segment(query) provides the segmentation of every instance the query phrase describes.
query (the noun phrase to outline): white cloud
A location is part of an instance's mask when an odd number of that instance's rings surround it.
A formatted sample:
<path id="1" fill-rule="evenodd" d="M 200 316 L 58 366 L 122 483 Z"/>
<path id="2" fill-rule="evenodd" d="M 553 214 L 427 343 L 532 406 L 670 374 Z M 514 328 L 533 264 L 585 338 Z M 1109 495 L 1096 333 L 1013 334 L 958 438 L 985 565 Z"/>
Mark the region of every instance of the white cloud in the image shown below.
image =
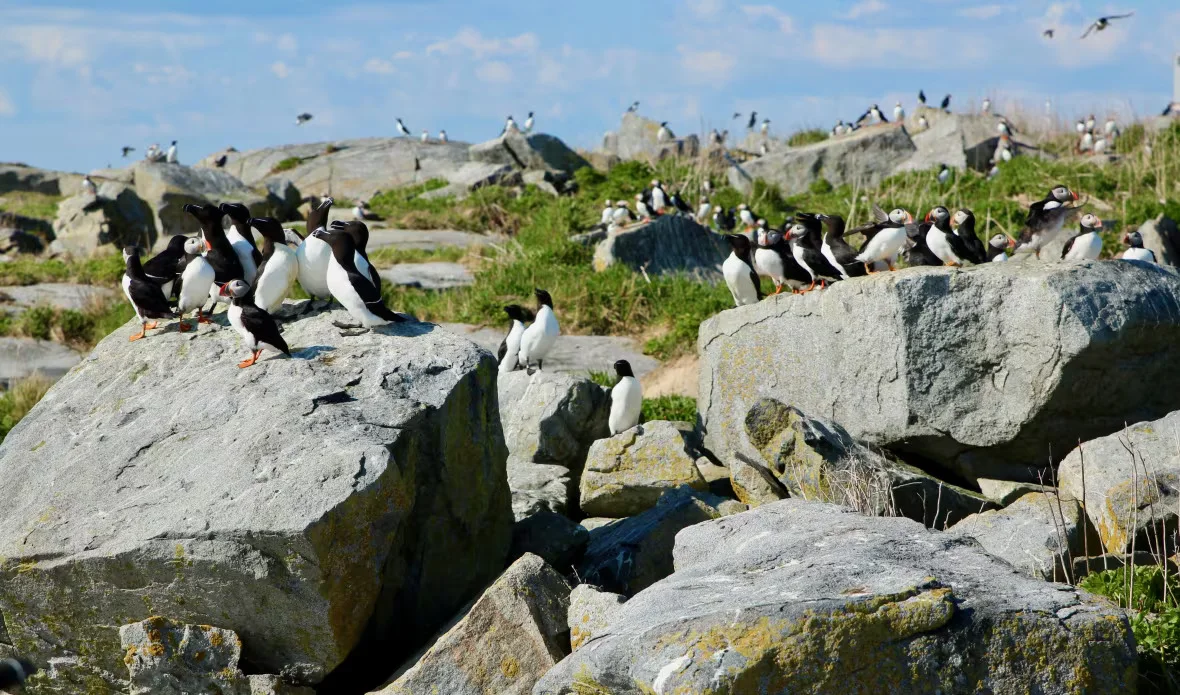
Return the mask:
<path id="1" fill-rule="evenodd" d="M 492 56 L 521 54 L 528 55 L 536 52 L 539 46 L 539 40 L 535 33 L 527 32 L 514 37 L 502 38 L 486 38 L 477 30 L 466 26 L 458 31 L 454 37 L 427 45 L 426 54 L 442 53 L 449 54 L 467 51 L 473 54 L 476 59 L 482 59 Z"/>
<path id="2" fill-rule="evenodd" d="M 754 19 L 767 18 L 777 23 L 780 31 L 784 34 L 792 34 L 794 31 L 794 23 L 792 18 L 773 6 L 769 5 L 744 5 L 741 8 L 748 18 Z"/>
<path id="3" fill-rule="evenodd" d="M 957 15 L 967 18 L 983 20 L 994 18 L 1007 10 L 1006 6 L 992 4 L 994 5 L 984 5 L 965 8 L 958 11 Z"/>
<path id="4" fill-rule="evenodd" d="M 481 64 L 476 70 L 475 74 L 481 81 L 491 83 L 505 83 L 513 80 L 513 73 L 510 67 L 506 63 L 499 61 L 489 61 Z"/>
<path id="5" fill-rule="evenodd" d="M 388 61 L 376 58 L 371 58 L 364 64 L 363 69 L 365 72 L 375 74 L 393 74 L 396 70 L 392 63 Z"/>
<path id="6" fill-rule="evenodd" d="M 280 79 L 286 79 L 290 73 L 289 67 L 283 61 L 277 61 L 271 65 L 270 69 L 273 74 Z"/>
<path id="7" fill-rule="evenodd" d="M 414 53 L 410 51 L 406 50 L 402 50 L 397 52 L 393 56 L 395 60 L 403 60 L 410 59 L 414 57 Z"/>
<path id="8" fill-rule="evenodd" d="M 560 62 L 543 55 L 540 59 L 540 65 L 537 78 L 538 83 L 546 85 L 558 85 L 563 83 L 564 67 Z"/>
<path id="9" fill-rule="evenodd" d="M 694 15 L 701 18 L 711 18 L 719 14 L 724 5 L 724 0 L 686 0 L 686 4 L 690 12 Z"/>
<path id="10" fill-rule="evenodd" d="M 692 82 L 714 84 L 728 79 L 737 62 L 736 57 L 728 52 L 719 50 L 703 51 L 694 51 L 681 44 L 677 49 L 681 55 L 681 65 L 686 73 L 686 77 Z"/>
<path id="11" fill-rule="evenodd" d="M 25 59 L 59 68 L 74 68 L 86 63 L 92 58 L 84 38 L 68 27 L 45 25 L 27 25 L 25 26 L 10 26 L 0 32 L 0 42 L 15 44 L 19 49 L 19 55 Z"/>
<path id="12" fill-rule="evenodd" d="M 888 28 L 862 28 L 843 25 L 820 24 L 813 27 L 811 50 L 804 53 L 820 63 L 835 67 L 859 67 L 869 63 L 876 68 L 896 69 L 901 68 L 929 71 L 938 71 L 959 66 L 973 64 L 989 56 L 988 36 L 973 33 L 942 29 L 913 29 L 913 35 L 938 35 L 943 45 L 954 46 L 955 51 L 944 53 L 940 61 L 930 61 L 923 52 L 910 50 L 906 44 L 898 42 L 895 30 Z"/>
<path id="13" fill-rule="evenodd" d="M 17 113 L 15 106 L 5 91 L 0 88 L 0 116 L 13 116 Z"/>
<path id="14" fill-rule="evenodd" d="M 288 33 L 279 37 L 276 42 L 276 48 L 281 51 L 288 53 L 295 53 L 298 48 L 298 40 L 292 35 Z"/>
<path id="15" fill-rule="evenodd" d="M 881 12 L 888 9 L 888 5 L 881 0 L 862 0 L 851 7 L 848 12 L 843 15 L 844 18 L 851 20 L 864 16 Z"/>
<path id="16" fill-rule="evenodd" d="M 182 65 L 154 65 L 142 63 L 135 63 L 132 67 L 133 72 L 144 77 L 148 84 L 156 86 L 166 85 L 175 87 L 188 83 L 195 75 Z"/>

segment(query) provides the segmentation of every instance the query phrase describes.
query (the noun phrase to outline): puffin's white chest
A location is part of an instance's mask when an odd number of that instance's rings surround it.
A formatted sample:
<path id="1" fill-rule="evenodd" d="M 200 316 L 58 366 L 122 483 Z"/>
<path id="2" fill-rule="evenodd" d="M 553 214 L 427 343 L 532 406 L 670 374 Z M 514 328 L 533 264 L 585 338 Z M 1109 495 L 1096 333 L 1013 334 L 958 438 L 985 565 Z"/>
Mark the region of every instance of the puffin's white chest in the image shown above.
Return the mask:
<path id="1" fill-rule="evenodd" d="M 611 395 L 612 402 L 608 420 L 608 424 L 612 435 L 620 433 L 634 427 L 638 424 L 642 408 L 642 390 L 639 382 L 634 376 L 625 376 L 612 388 Z"/>
<path id="2" fill-rule="evenodd" d="M 1065 257 L 1065 260 L 1073 261 L 1092 260 L 1098 259 L 1102 249 L 1102 241 L 1100 236 L 1095 232 L 1088 232 L 1074 239 L 1070 248 Z"/>
<path id="3" fill-rule="evenodd" d="M 927 245 L 934 254 L 936 256 L 945 263 L 962 263 L 961 259 L 956 255 L 951 246 L 947 235 L 936 227 L 931 227 L 926 236 L 926 241 Z"/>

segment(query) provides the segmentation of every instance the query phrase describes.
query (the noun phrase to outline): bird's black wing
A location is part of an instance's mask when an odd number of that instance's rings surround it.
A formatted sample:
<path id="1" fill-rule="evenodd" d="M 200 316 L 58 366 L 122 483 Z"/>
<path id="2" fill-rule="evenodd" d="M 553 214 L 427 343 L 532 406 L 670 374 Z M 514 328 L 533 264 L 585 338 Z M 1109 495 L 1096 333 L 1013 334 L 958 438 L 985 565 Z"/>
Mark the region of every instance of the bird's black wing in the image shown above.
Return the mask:
<path id="1" fill-rule="evenodd" d="M 987 261 L 987 251 L 982 241 L 972 233 L 971 235 L 963 237 L 965 243 L 972 255 L 967 258 L 978 265 Z"/>
<path id="2" fill-rule="evenodd" d="M 128 291 L 135 307 L 144 318 L 171 318 L 176 316 L 164 296 L 160 286 L 151 282 L 132 277 L 129 284 Z"/>
<path id="3" fill-rule="evenodd" d="M 1094 22 L 1087 28 L 1085 32 L 1081 37 L 1083 39 L 1087 37 L 1092 31 L 1098 27 L 1098 22 Z"/>
<path id="4" fill-rule="evenodd" d="M 1068 239 L 1063 248 L 1061 254 L 1061 258 L 1063 261 L 1077 238 L 1078 239 L 1081 236 L 1083 232 L 1079 231 L 1078 233 Z"/>
<path id="5" fill-rule="evenodd" d="M 354 269 L 346 269 L 350 283 L 367 307 L 374 315 L 391 322 L 401 322 L 407 319 L 393 312 L 384 305 L 380 289 L 372 283 L 371 279 L 362 275 Z"/>
<path id="6" fill-rule="evenodd" d="M 924 94 L 924 90 L 920 90 L 918 97 L 919 103 L 925 105 L 927 100 L 926 95 Z"/>
<path id="7" fill-rule="evenodd" d="M 871 113 L 871 109 L 863 113 L 854 123 L 859 125 L 868 119 Z"/>
<path id="8" fill-rule="evenodd" d="M 163 251 L 150 259 L 143 264 L 144 273 L 150 281 L 160 284 L 174 280 L 177 275 L 179 262 L 185 258 L 183 242 L 175 249 L 171 241 L 168 247 Z"/>
<path id="9" fill-rule="evenodd" d="M 290 357 L 290 350 L 281 334 L 273 317 L 266 311 L 258 307 L 252 302 L 243 302 L 238 305 L 241 310 L 241 318 L 243 325 L 254 337 L 256 341 L 266 343 L 278 349 Z"/>
<path id="10" fill-rule="evenodd" d="M 381 289 L 381 278 L 375 266 L 369 259 L 366 251 L 357 251 L 368 264 L 369 268 L 369 273 L 372 283 L 379 293 Z"/>
<path id="11" fill-rule="evenodd" d="M 755 289 L 757 298 L 760 302 L 765 297 L 762 291 L 760 279 L 756 272 L 750 264 L 746 264 L 749 269 L 749 277 Z"/>
<path id="12" fill-rule="evenodd" d="M 505 356 L 507 352 L 507 336 L 502 341 L 498 349 L 497 356 L 497 363 L 502 363 Z"/>
<path id="13" fill-rule="evenodd" d="M 879 117 L 881 122 L 886 124 L 890 122 L 886 117 L 883 112 L 879 111 Z"/>
<path id="14" fill-rule="evenodd" d="M 1131 17 L 1135 13 L 1133 12 L 1123 14 L 1107 16 L 1105 18 L 1107 21 Z"/>
<path id="15" fill-rule="evenodd" d="M 941 102 L 941 108 L 944 110 L 948 108 L 951 100 L 951 96 L 947 95 Z"/>
<path id="16" fill-rule="evenodd" d="M 814 272 L 817 277 L 822 277 L 834 281 L 842 279 L 842 274 L 839 269 L 835 268 L 820 251 L 809 246 L 802 246 L 804 259 L 807 264 Z"/>
<path id="17" fill-rule="evenodd" d="M 944 232 L 952 251 L 961 259 L 970 260 L 975 263 L 973 253 L 963 238 L 952 231 L 948 232 Z"/>
<path id="18" fill-rule="evenodd" d="M 215 284 L 222 285 L 236 279 L 243 279 L 244 273 L 240 261 L 232 251 L 227 254 L 215 248 L 207 252 L 206 259 L 215 271 Z"/>

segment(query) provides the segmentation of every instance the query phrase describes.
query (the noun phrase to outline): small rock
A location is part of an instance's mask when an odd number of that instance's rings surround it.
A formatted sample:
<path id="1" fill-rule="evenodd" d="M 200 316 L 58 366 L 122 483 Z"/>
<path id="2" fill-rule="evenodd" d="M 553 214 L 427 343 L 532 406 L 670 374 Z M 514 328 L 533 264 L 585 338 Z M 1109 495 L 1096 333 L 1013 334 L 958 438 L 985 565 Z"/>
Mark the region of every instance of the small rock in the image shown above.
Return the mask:
<path id="1" fill-rule="evenodd" d="M 83 358 L 81 354 L 59 343 L 28 338 L 10 337 L 0 337 L 0 381 L 6 389 L 15 382 L 39 373 L 52 381 L 58 380 Z"/>
<path id="2" fill-rule="evenodd" d="M 576 563 L 589 540 L 589 533 L 587 529 L 558 513 L 543 510 L 516 522 L 513 528 L 512 543 L 509 553 L 510 562 L 528 553 L 536 555 L 564 574 Z"/>
<path id="3" fill-rule="evenodd" d="M 684 157 L 695 158 L 699 153 L 699 138 L 695 135 L 662 142 L 658 139 L 660 123 L 631 112 L 623 113 L 620 129 L 607 135 L 603 142 L 604 153 L 615 157 L 599 161 L 601 165 L 620 160 L 646 159 L 656 161 L 671 157 Z"/>
<path id="4" fill-rule="evenodd" d="M 425 262 L 396 264 L 390 267 L 379 269 L 379 273 L 382 279 L 391 284 L 433 290 L 438 290 L 471 285 L 474 281 L 474 277 L 466 267 L 458 263 L 444 262 Z"/>
<path id="5" fill-rule="evenodd" d="M 1055 493 L 1030 492 L 1003 509 L 987 511 L 969 516 L 947 530 L 949 534 L 974 538 L 990 553 L 1008 562 L 1022 573 L 1051 581 L 1064 582 L 1071 580 L 1071 575 L 1067 573 L 1069 558 L 1083 553 L 1083 534 L 1087 531 L 1080 505 L 1074 499 L 1059 499 Z M 1096 538 L 1092 544 L 1096 550 L 1099 544 Z"/>
<path id="6" fill-rule="evenodd" d="M 376 228 L 370 230 L 370 238 L 367 248 L 370 252 L 378 248 L 391 247 L 416 250 L 434 250 L 446 247 L 455 247 L 464 248 L 482 246 L 503 241 L 501 237 L 456 230 L 409 230 Z"/>
<path id="7" fill-rule="evenodd" d="M 1008 505 L 1027 494 L 1033 492 L 1044 492 L 1043 486 L 1036 484 L 981 478 L 977 480 L 983 495 L 1002 506 Z"/>
<path id="8" fill-rule="evenodd" d="M 137 244 L 149 248 L 156 242 L 158 226 L 152 210 L 135 189 L 126 184 L 113 181 L 104 181 L 97 187 L 97 197 L 83 193 L 60 201 L 53 227 L 55 237 L 49 248 L 52 252 L 89 258 L 99 247 L 109 244 L 117 248 L 127 245 Z"/>
<path id="9" fill-rule="evenodd" d="M 553 177 L 551 173 L 547 171 L 528 171 L 523 174 L 523 183 L 527 185 L 531 185 L 556 197 L 560 195 L 560 193 L 552 181 Z"/>
<path id="10" fill-rule="evenodd" d="M 602 271 L 616 264 L 621 264 L 637 272 L 644 271 L 650 276 L 684 274 L 700 279 L 715 282 L 721 281 L 721 265 L 728 253 L 724 238 L 689 218 L 677 215 L 664 215 L 650 223 L 623 230 L 616 234 L 609 234 L 596 248 L 593 262 L 595 270 Z"/>
<path id="11" fill-rule="evenodd" d="M 1144 222 L 1138 230 L 1143 240 L 1144 247 L 1153 251 L 1158 263 L 1174 266 L 1180 265 L 1180 230 L 1175 221 L 1162 214 L 1155 219 Z"/>
<path id="12" fill-rule="evenodd" d="M 285 201 L 277 204 L 269 195 L 256 192 L 226 170 L 191 167 L 174 163 L 144 162 L 135 164 L 135 191 L 152 210 L 156 228 L 162 230 L 161 237 L 165 239 L 176 234 L 196 234 L 201 228 L 196 218 L 182 211 L 186 204 L 193 204 L 234 202 L 246 205 L 253 216 L 271 216 L 276 213 L 276 207 L 286 207 Z"/>
<path id="13" fill-rule="evenodd" d="M 612 437 L 598 440 L 590 447 L 580 485 L 580 507 L 583 513 L 592 516 L 622 517 L 637 514 L 654 506 L 664 491 L 686 485 L 703 492 L 709 487 L 696 465 L 697 452 L 692 444 L 693 428 L 691 424 L 662 421 L 654 421 L 639 425 Z"/>
<path id="14" fill-rule="evenodd" d="M 617 521 L 621 521 L 621 519 L 601 517 L 588 517 L 579 522 L 581 526 L 592 532 L 593 531 L 613 523 Z"/>
<path id="15" fill-rule="evenodd" d="M 580 474 L 591 443 L 608 435 L 607 420 L 610 404 L 607 391 L 587 378 L 566 373 L 539 371 L 531 375 L 522 369 L 498 376 L 498 386 L 501 420 L 511 461 L 561 465 L 566 467 L 575 478 Z"/>
<path id="16" fill-rule="evenodd" d="M 589 164 L 557 137 L 540 133 L 526 135 L 516 132 L 504 134 L 494 140 L 470 146 L 469 155 L 473 161 L 509 166 L 524 170 L 544 170 L 571 173 Z"/>
<path id="17" fill-rule="evenodd" d="M 738 499 L 751 507 L 756 507 L 790 497 L 786 488 L 780 483 L 773 473 L 762 464 L 737 453 L 729 464 L 731 485 Z"/>
<path id="18" fill-rule="evenodd" d="M 571 592 L 567 623 L 570 631 L 571 649 L 576 650 L 608 626 L 620 607 L 626 602 L 627 598 L 619 594 L 600 590 L 588 584 L 580 584 Z"/>
<path id="19" fill-rule="evenodd" d="M 573 499 L 574 488 L 569 469 L 564 466 L 551 464 L 540 464 L 510 458 L 507 465 L 507 478 L 511 493 L 513 515 L 517 522 L 543 511 L 549 511 L 561 514 L 567 514 Z"/>
<path id="20" fill-rule="evenodd" d="M 132 695 L 186 695 L 190 693 L 225 692 L 245 695 L 249 692 L 249 682 L 238 666 L 241 653 L 241 639 L 232 631 L 209 626 L 183 625 L 161 617 L 152 618 L 119 627 L 119 635 L 130 677 Z"/>

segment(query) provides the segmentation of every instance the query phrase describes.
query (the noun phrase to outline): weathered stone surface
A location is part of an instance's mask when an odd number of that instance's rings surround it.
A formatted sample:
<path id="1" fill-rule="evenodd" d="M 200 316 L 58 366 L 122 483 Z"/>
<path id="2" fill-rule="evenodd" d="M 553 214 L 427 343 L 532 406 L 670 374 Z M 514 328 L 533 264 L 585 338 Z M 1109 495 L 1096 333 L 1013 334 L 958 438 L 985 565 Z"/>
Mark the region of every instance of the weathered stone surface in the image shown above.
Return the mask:
<path id="1" fill-rule="evenodd" d="M 25 191 L 57 196 L 73 196 L 81 190 L 82 174 L 54 171 L 13 163 L 0 163 L 0 194 L 12 191 Z"/>
<path id="2" fill-rule="evenodd" d="M 116 297 L 116 291 L 106 287 L 68 283 L 41 283 L 32 285 L 0 287 L 0 310 L 15 315 L 35 306 L 43 305 L 65 310 L 81 311 L 97 303 L 108 301 Z"/>
<path id="3" fill-rule="evenodd" d="M 981 495 L 944 482 L 914 467 L 886 456 L 855 440 L 837 423 L 811 417 L 774 399 L 765 398 L 756 402 L 746 415 L 745 426 L 749 441 L 760 453 L 768 469 L 793 497 L 844 505 L 872 515 L 902 515 L 935 528 L 944 528 L 972 514 L 997 506 Z"/>
<path id="4" fill-rule="evenodd" d="M 411 230 L 389 229 L 371 229 L 368 247 L 370 251 L 378 248 L 389 247 L 423 250 L 431 250 L 452 246 L 464 248 L 504 242 L 502 237 L 474 233 L 456 230 Z"/>
<path id="5" fill-rule="evenodd" d="M 23 253 L 32 254 L 42 252 L 46 247 L 45 239 L 52 236 L 52 225 L 42 220 L 0 213 L 0 254 L 10 254 Z"/>
<path id="6" fill-rule="evenodd" d="M 1178 522 L 1177 511 L 1180 506 L 1180 449 L 1176 446 L 1180 432 L 1180 410 L 1157 420 L 1137 423 L 1107 436 L 1083 442 L 1079 448 L 1074 448 L 1059 465 L 1058 482 L 1063 493 L 1083 501 L 1085 512 L 1096 529 L 1107 552 L 1121 554 L 1163 547 L 1160 541 L 1166 542 L 1167 556 L 1175 552 L 1176 539 L 1172 531 Z M 1149 389 L 1166 387 L 1146 375 L 1138 376 Z"/>
<path id="7" fill-rule="evenodd" d="M 602 271 L 615 264 L 621 264 L 637 272 L 643 270 L 649 275 L 686 274 L 705 280 L 717 282 L 722 280 L 720 268 L 728 252 L 724 238 L 686 217 L 666 215 L 648 224 L 610 234 L 596 248 L 593 262 L 595 270 Z"/>
<path id="8" fill-rule="evenodd" d="M 165 243 L 169 237 L 178 234 L 196 234 L 201 229 L 196 218 L 182 211 L 186 204 L 220 204 L 226 201 L 245 204 L 253 216 L 270 216 L 276 213 L 276 202 L 264 192 L 260 193 L 248 187 L 226 170 L 191 167 L 174 163 L 144 161 L 135 165 L 135 190 L 154 212 L 156 228 L 160 230 L 161 243 Z"/>
<path id="9" fill-rule="evenodd" d="M 656 161 L 675 156 L 694 157 L 699 154 L 700 147 L 699 138 L 694 135 L 662 142 L 657 139 L 660 123 L 629 112 L 623 114 L 619 131 L 606 134 L 603 141 L 603 150 L 606 154 L 615 156 L 622 160 L 643 159 Z"/>
<path id="10" fill-rule="evenodd" d="M 588 530 L 558 513 L 542 510 L 519 521 L 513 526 L 512 543 L 508 557 L 511 562 L 528 553 L 538 556 L 551 566 L 563 573 L 567 573 L 577 561 L 589 540 Z"/>
<path id="11" fill-rule="evenodd" d="M 838 422 L 856 439 L 922 459 L 970 481 L 982 477 L 1035 482 L 1037 470 L 1048 463 L 1048 452 L 1061 457 L 1078 441 L 1108 434 L 1128 423 L 1159 417 L 1180 407 L 1180 372 L 1170 366 L 1180 357 L 1180 276 L 1165 267 L 1098 262 L 1069 264 L 1031 263 L 993 264 L 962 270 L 938 268 L 911 269 L 838 283 L 824 291 L 798 297 L 780 295 L 751 306 L 724 311 L 701 324 L 699 411 L 707 432 L 705 446 L 725 463 L 742 447 L 744 416 L 761 397 L 775 398 L 810 415 Z"/>
<path id="12" fill-rule="evenodd" d="M 500 570 L 509 545 L 511 519 L 492 355 L 429 324 L 399 324 L 344 338 L 330 321 L 348 319 L 343 311 L 310 314 L 283 327 L 293 358 L 268 356 L 247 371 L 235 366 L 246 353 L 222 318 L 193 335 L 167 328 L 129 346 L 130 323 L 99 344 L 87 359 L 56 384 L 0 445 L 0 598 L 0 611 L 13 645 L 42 665 L 52 658 L 75 658 L 91 676 L 120 671 L 116 626 L 161 614 L 187 624 L 214 623 L 241 635 L 244 660 L 273 673 L 301 672 L 308 683 L 317 681 L 355 651 L 380 640 L 387 660 L 413 651 L 415 636 L 432 632 Z"/>
<path id="13" fill-rule="evenodd" d="M 1175 221 L 1162 214 L 1155 219 L 1144 222 L 1138 230 L 1143 240 L 1144 247 L 1154 252 L 1157 262 L 1172 266 L 1180 265 L 1180 230 Z"/>
<path id="14" fill-rule="evenodd" d="M 17 337 L 0 337 L 0 384 L 7 388 L 15 382 L 38 373 L 51 380 L 58 380 L 84 357 L 69 347 L 56 342 Z"/>
<path id="15" fill-rule="evenodd" d="M 999 136 L 996 118 L 977 114 L 948 114 L 936 109 L 922 109 L 907 122 L 906 127 L 917 152 L 897 165 L 896 171 L 925 170 L 943 165 L 960 170 L 971 168 L 981 171 L 989 170 Z M 921 114 L 925 114 L 930 125 L 926 130 L 914 130 L 917 117 Z"/>
<path id="16" fill-rule="evenodd" d="M 300 219 L 299 209 L 303 203 L 301 193 L 290 179 L 280 176 L 268 179 L 262 182 L 271 210 L 272 216 L 280 220 L 287 220 Z"/>
<path id="17" fill-rule="evenodd" d="M 550 511 L 560 514 L 568 514 L 574 496 L 575 486 L 569 468 L 561 465 L 536 463 L 509 458 L 507 465 L 507 478 L 511 493 L 513 515 L 517 522 L 543 511 Z"/>
<path id="18" fill-rule="evenodd" d="M 739 500 L 752 508 L 790 497 L 789 493 L 762 461 L 757 461 L 738 452 L 728 464 L 732 489 Z"/>
<path id="19" fill-rule="evenodd" d="M 97 187 L 97 196 L 82 194 L 64 199 L 59 205 L 53 228 L 55 238 L 50 247 L 52 251 L 86 258 L 103 245 L 109 244 L 116 248 L 134 244 L 149 248 L 157 241 L 157 225 L 151 208 L 140 197 L 135 190 L 126 184 L 106 180 Z"/>
<path id="20" fill-rule="evenodd" d="M 517 132 L 503 134 L 494 140 L 470 146 L 469 154 L 471 161 L 510 166 L 524 170 L 540 170 L 565 172 L 571 174 L 578 169 L 589 166 L 588 162 L 558 138 L 549 134 L 536 133 L 527 135 Z"/>
<path id="21" fill-rule="evenodd" d="M 392 284 L 427 289 L 439 290 L 470 285 L 475 281 L 472 273 L 464 266 L 458 263 L 444 262 L 426 262 L 397 264 L 387 268 L 380 269 L 379 273 L 383 280 Z"/>
<path id="22" fill-rule="evenodd" d="M 581 478 L 579 504 L 583 513 L 590 516 L 621 517 L 634 515 L 654 506 L 663 492 L 685 485 L 705 492 L 709 487 L 694 462 L 699 454 L 693 442 L 695 438 L 692 424 L 680 422 L 654 421 L 641 424 L 617 435 L 595 441 L 589 450 Z"/>
<path id="23" fill-rule="evenodd" d="M 434 199 L 452 197 L 462 200 L 469 192 L 491 185 L 519 186 L 522 182 L 520 173 L 512 165 L 484 162 L 467 162 L 459 165 L 456 169 L 445 174 L 449 185 L 422 193 L 419 197 L 425 199 Z"/>
<path id="24" fill-rule="evenodd" d="M 659 367 L 660 362 L 653 357 L 643 354 L 642 346 L 633 338 L 621 336 L 598 336 L 561 335 L 545 360 L 544 367 L 545 372 L 566 372 L 583 375 L 591 371 L 610 372 L 616 360 L 625 359 L 629 361 L 636 376 L 643 377 Z M 496 352 L 505 335 L 507 329 L 474 326 L 465 324 L 443 324 L 444 328 L 473 341 L 491 351 Z"/>
<path id="25" fill-rule="evenodd" d="M 561 194 L 555 184 L 556 179 L 549 171 L 528 171 L 523 174 L 522 179 L 523 184 L 531 185 L 556 197 Z"/>
<path id="26" fill-rule="evenodd" d="M 606 628 L 627 599 L 622 595 L 600 590 L 588 584 L 581 584 L 574 588 L 569 598 L 568 625 L 570 632 L 571 649 L 576 650 Z"/>
<path id="27" fill-rule="evenodd" d="M 886 125 L 862 129 L 851 135 L 829 139 L 807 146 L 773 151 L 763 156 L 729 168 L 728 177 L 730 185 L 745 193 L 751 192 L 754 180 L 760 178 L 778 186 L 785 195 L 795 195 L 806 192 L 813 182 L 823 178 L 834 185 L 874 186 L 893 172 L 898 162 L 908 158 L 916 149 L 905 129 L 899 125 Z"/>
<path id="28" fill-rule="evenodd" d="M 589 531 L 591 531 L 611 524 L 621 520 L 615 518 L 595 517 L 591 517 L 580 520 L 579 524 Z"/>
<path id="29" fill-rule="evenodd" d="M 988 478 L 978 478 L 977 482 L 984 496 L 1003 506 L 1008 505 L 1027 494 L 1034 492 L 1042 492 L 1046 490 L 1053 490 L 1053 488 L 1046 488 L 1039 484 L 987 479 Z"/>
<path id="30" fill-rule="evenodd" d="M 565 373 L 539 371 L 531 375 L 522 369 L 498 376 L 498 389 L 501 417 L 505 439 L 511 458 L 516 460 L 565 466 L 576 475 L 581 471 L 587 452 L 594 441 L 608 435 L 607 419 L 610 405 L 609 392 L 586 377 Z"/>
<path id="31" fill-rule="evenodd" d="M 566 622 L 571 588 L 565 579 L 536 555 L 527 554 L 512 565 L 442 634 L 436 638 L 423 655 L 389 685 L 377 692 L 387 695 L 415 695 L 431 693 L 454 695 L 528 695 L 539 677 L 569 653 Z"/>
<path id="32" fill-rule="evenodd" d="M 990 510 L 967 517 L 946 531 L 951 535 L 971 537 L 977 540 L 986 551 L 1006 561 L 1023 574 L 1057 582 L 1067 582 L 1071 576 L 1068 571 L 1072 557 L 1083 555 L 1086 527 L 1081 508 L 1076 500 L 1069 498 L 1058 499 L 1057 495 L 1052 493 L 1030 492 L 1001 510 Z M 1093 549 L 1098 549 L 1096 540 Z"/>
<path id="33" fill-rule="evenodd" d="M 642 513 L 592 530 L 588 546 L 577 574 L 585 582 L 600 586 L 609 591 L 631 596 L 670 574 L 673 570 L 672 549 L 676 534 L 688 526 L 723 516 L 717 506 L 723 502 L 720 498 L 685 487 L 665 492 L 656 506 Z"/>
<path id="34" fill-rule="evenodd" d="M 1073 588 L 1022 576 L 969 540 L 931 531 L 905 518 L 870 518 L 831 505 L 787 499 L 746 513 L 686 529 L 677 536 L 674 574 L 630 599 L 590 644 L 575 651 L 540 680 L 533 695 L 676 693 L 841 693 L 864 695 L 883 693 L 1010 694 L 1125 693 L 1136 688 L 1137 658 L 1129 623 L 1122 611 Z"/>
<path id="35" fill-rule="evenodd" d="M 224 169 L 248 185 L 254 186 L 277 174 L 290 179 L 304 195 L 331 195 L 356 200 L 368 200 L 379 191 L 423 182 L 435 178 L 445 179 L 468 160 L 468 144 L 460 142 L 443 143 L 436 141 L 421 143 L 418 138 L 364 138 L 338 141 L 279 146 L 238 153 L 229 153 Z M 220 152 L 199 162 L 197 167 L 210 167 Z M 288 161 L 296 165 L 279 172 L 274 171 L 279 164 Z"/>

